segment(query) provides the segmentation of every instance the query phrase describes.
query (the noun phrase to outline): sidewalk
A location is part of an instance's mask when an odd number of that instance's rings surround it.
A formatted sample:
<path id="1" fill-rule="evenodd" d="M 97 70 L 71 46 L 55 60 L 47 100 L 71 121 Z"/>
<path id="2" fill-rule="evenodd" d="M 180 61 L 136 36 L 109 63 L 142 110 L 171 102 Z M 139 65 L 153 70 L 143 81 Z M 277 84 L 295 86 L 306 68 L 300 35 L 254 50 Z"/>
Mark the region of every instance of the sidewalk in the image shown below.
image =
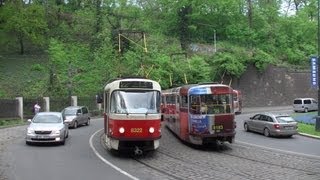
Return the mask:
<path id="1" fill-rule="evenodd" d="M 279 106 L 275 107 L 246 107 L 242 108 L 242 114 L 256 113 L 263 112 L 273 112 L 287 110 L 292 110 L 292 106 Z M 303 133 L 299 133 L 299 135 L 300 135 L 312 138 L 319 139 L 320 139 L 320 136 L 317 136 Z"/>
<path id="2" fill-rule="evenodd" d="M 288 110 L 292 110 L 292 106 L 271 106 L 269 107 L 244 107 L 242 108 L 242 112 L 243 114 L 259 112 L 264 112 L 277 111 Z"/>

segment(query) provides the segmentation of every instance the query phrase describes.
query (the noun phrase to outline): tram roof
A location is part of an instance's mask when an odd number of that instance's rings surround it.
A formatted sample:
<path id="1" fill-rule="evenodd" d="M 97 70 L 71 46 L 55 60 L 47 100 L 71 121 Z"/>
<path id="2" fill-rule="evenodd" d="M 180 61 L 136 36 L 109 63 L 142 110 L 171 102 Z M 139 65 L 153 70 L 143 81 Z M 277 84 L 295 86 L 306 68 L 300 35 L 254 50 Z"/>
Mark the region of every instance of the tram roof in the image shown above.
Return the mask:
<path id="1" fill-rule="evenodd" d="M 232 88 L 230 86 L 223 84 L 212 82 L 207 82 L 209 83 L 205 83 L 193 84 L 183 85 L 178 87 L 167 89 L 162 91 L 162 93 L 166 94 L 167 93 L 178 93 L 180 91 L 187 91 L 192 88 L 196 88 L 211 87 L 228 87 Z"/>
<path id="2" fill-rule="evenodd" d="M 123 82 L 148 82 L 152 83 L 152 88 L 141 88 L 144 89 L 153 89 L 161 91 L 161 87 L 160 84 L 156 81 L 150 79 L 142 78 L 119 78 L 115 79 L 110 82 L 105 86 L 104 90 L 111 89 L 121 89 L 120 87 L 120 83 Z M 134 87 L 136 88 L 121 88 L 124 89 L 142 89 L 140 88 Z"/>

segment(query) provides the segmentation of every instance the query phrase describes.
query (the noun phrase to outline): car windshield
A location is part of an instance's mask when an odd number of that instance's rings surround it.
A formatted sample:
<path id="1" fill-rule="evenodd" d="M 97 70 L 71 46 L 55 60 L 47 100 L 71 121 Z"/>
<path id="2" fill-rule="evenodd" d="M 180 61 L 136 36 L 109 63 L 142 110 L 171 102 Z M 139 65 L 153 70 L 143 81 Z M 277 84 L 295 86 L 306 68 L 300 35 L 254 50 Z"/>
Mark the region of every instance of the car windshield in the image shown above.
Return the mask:
<path id="1" fill-rule="evenodd" d="M 111 112 L 114 113 L 121 113 L 119 114 L 126 113 L 159 113 L 160 111 L 160 92 L 156 91 L 116 91 L 112 93 L 111 100 Z"/>
<path id="2" fill-rule="evenodd" d="M 51 115 L 38 115 L 33 119 L 33 123 L 58 123 L 62 122 L 61 118 L 57 115 L 49 114 Z"/>
<path id="3" fill-rule="evenodd" d="M 288 123 L 295 122 L 295 121 L 292 117 L 288 116 L 280 116 L 276 117 L 276 118 L 279 123 Z"/>
<path id="4" fill-rule="evenodd" d="M 76 115 L 77 111 L 77 109 L 73 108 L 75 109 L 70 109 L 72 108 L 68 109 L 65 109 L 63 113 L 65 115 Z"/>

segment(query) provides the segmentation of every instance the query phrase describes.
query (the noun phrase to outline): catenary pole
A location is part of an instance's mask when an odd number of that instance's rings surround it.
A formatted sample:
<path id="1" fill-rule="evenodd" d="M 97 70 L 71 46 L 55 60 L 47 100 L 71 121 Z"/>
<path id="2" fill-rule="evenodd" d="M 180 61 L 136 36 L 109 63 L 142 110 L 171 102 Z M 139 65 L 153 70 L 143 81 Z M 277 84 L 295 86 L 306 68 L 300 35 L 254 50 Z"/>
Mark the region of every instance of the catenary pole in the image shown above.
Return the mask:
<path id="1" fill-rule="evenodd" d="M 317 88 L 318 94 L 318 115 L 316 119 L 315 129 L 316 131 L 320 131 L 320 71 L 319 73 L 320 67 L 319 57 L 320 51 L 320 9 L 319 11 L 320 7 L 320 0 L 318 0 L 318 9 L 317 7 L 318 15 L 318 37 L 317 35 L 318 39 L 318 54 L 317 59 L 318 57 L 317 66 L 318 82 L 318 90 Z"/>

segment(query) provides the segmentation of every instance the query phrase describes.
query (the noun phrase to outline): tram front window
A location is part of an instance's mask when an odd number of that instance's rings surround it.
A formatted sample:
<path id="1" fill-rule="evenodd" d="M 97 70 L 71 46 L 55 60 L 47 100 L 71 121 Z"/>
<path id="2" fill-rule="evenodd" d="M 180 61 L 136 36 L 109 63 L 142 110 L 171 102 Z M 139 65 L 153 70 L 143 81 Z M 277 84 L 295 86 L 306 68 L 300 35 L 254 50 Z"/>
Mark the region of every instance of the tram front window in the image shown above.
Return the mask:
<path id="1" fill-rule="evenodd" d="M 231 109 L 232 107 L 230 103 L 231 102 L 231 95 L 227 94 L 228 95 L 214 95 L 208 94 L 210 95 L 191 95 L 190 98 L 190 102 L 189 107 L 190 107 L 189 111 L 193 114 L 220 114 L 231 113 Z"/>
<path id="2" fill-rule="evenodd" d="M 146 114 L 159 113 L 160 111 L 160 93 L 156 91 L 116 91 L 112 93 L 111 102 L 111 112 L 115 113 L 126 114 L 131 113 L 135 114 L 136 113 L 142 113 Z"/>

